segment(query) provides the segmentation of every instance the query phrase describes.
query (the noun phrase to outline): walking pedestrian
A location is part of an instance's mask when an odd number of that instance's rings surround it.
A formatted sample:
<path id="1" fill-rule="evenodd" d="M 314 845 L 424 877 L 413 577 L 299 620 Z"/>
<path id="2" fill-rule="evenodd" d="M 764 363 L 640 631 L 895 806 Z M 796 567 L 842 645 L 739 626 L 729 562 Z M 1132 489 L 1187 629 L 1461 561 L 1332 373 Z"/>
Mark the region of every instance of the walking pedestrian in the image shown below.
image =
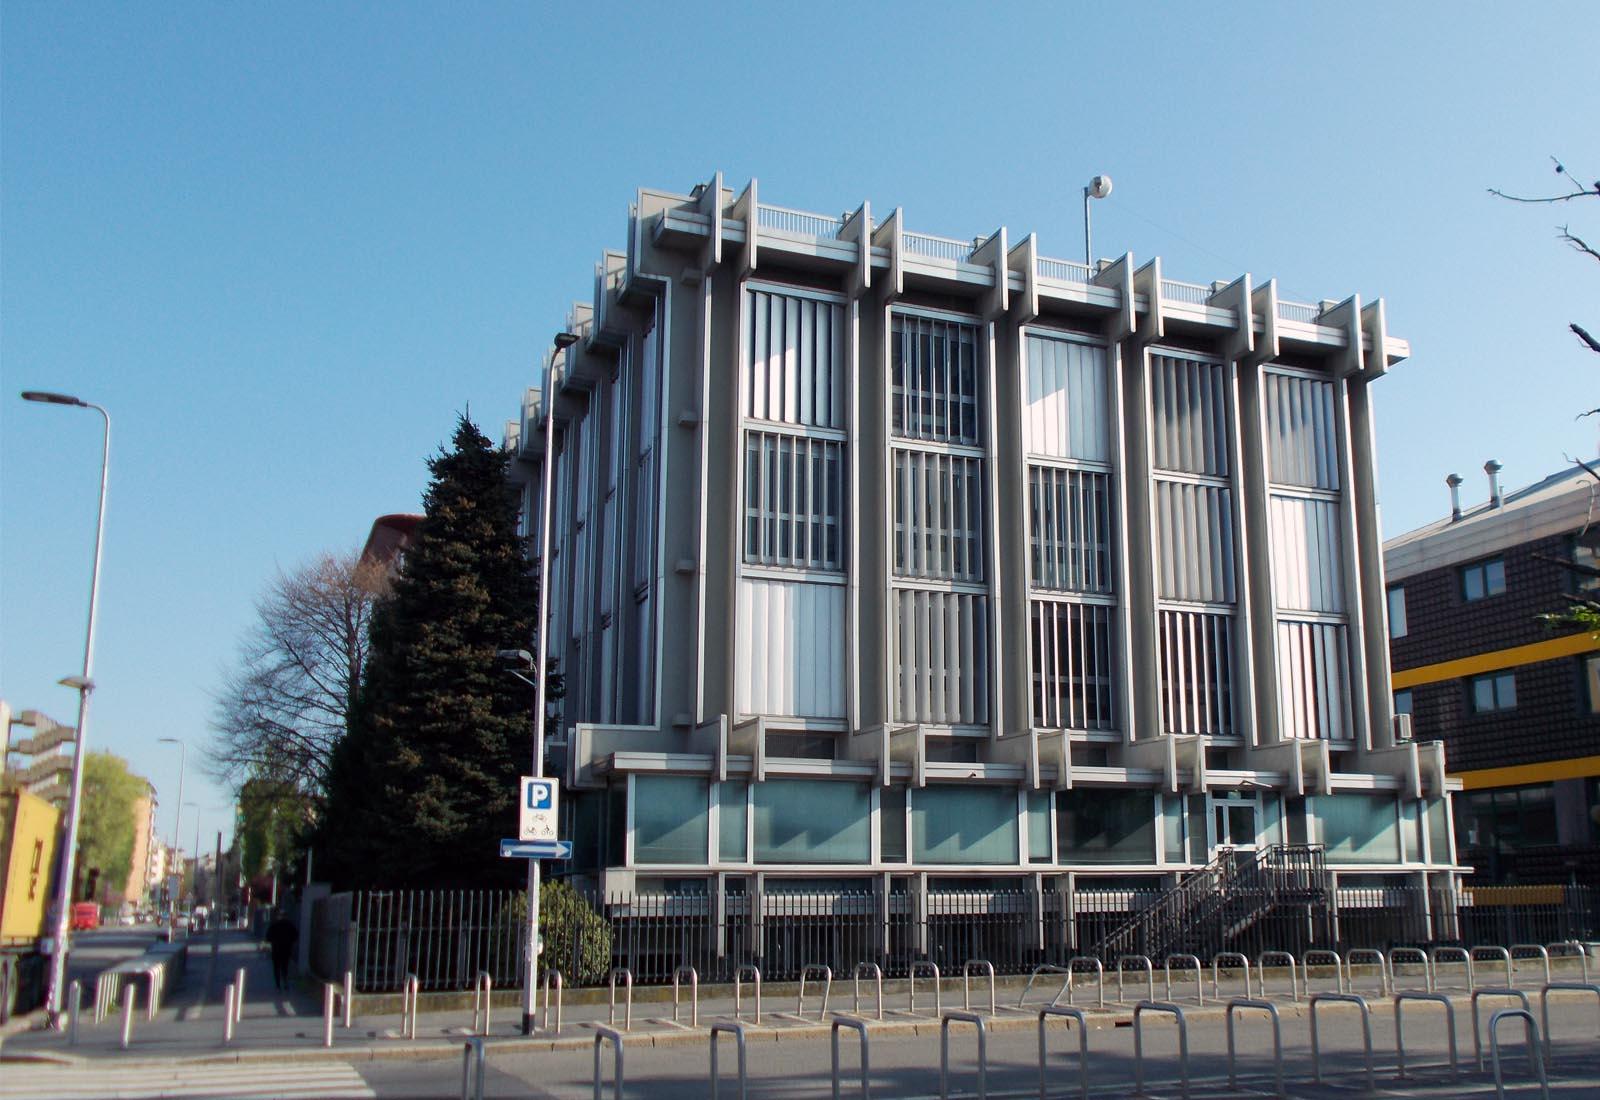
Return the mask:
<path id="1" fill-rule="evenodd" d="M 288 920 L 285 910 L 280 908 L 266 930 L 265 937 L 270 947 L 276 990 L 285 991 L 289 984 L 289 964 L 300 935 L 297 927 Z"/>

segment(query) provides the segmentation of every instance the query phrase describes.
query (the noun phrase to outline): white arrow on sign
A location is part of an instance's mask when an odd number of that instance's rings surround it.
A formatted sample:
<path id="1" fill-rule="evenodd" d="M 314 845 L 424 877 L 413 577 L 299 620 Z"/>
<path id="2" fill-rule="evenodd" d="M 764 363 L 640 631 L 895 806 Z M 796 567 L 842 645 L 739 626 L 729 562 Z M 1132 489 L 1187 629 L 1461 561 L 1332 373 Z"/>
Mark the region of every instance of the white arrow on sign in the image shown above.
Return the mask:
<path id="1" fill-rule="evenodd" d="M 557 859 L 571 859 L 572 842 L 558 840 L 536 841 L 522 841 L 503 838 L 500 844 L 500 854 L 502 858 Z"/>

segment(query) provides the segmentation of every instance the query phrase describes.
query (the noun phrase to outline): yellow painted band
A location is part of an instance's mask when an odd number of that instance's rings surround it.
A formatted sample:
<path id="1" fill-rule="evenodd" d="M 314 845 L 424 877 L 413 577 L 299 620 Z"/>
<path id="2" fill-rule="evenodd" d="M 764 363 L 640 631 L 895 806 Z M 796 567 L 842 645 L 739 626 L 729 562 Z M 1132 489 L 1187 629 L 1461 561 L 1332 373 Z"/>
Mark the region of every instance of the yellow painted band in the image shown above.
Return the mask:
<path id="1" fill-rule="evenodd" d="M 1453 679 L 1458 679 L 1507 668 L 1586 653 L 1600 649 L 1600 639 L 1588 633 L 1578 633 L 1522 646 L 1488 652 L 1454 660 L 1394 672 L 1391 678 L 1392 688 L 1396 690 Z"/>
<path id="2" fill-rule="evenodd" d="M 1462 780 L 1464 790 L 1470 790 L 1518 786 L 1557 780 L 1600 776 L 1600 755 L 1554 761 L 1453 773 L 1450 777 Z"/>

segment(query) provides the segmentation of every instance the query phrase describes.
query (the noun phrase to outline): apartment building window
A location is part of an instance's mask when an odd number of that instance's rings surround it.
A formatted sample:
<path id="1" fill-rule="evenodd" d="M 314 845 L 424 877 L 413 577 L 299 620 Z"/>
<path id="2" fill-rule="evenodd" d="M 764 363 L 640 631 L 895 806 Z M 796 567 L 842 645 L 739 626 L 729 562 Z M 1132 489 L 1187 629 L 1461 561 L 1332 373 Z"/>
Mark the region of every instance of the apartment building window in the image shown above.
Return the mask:
<path id="1" fill-rule="evenodd" d="M 746 288 L 742 376 L 743 524 L 738 602 L 735 696 L 738 713 L 839 719 L 845 715 L 845 580 L 848 497 L 843 303 L 836 297 L 791 288 L 750 284 Z"/>
<path id="2" fill-rule="evenodd" d="M 1387 590 L 1388 619 L 1389 635 L 1392 639 L 1406 636 L 1408 632 L 1406 609 L 1405 590 L 1403 586 L 1394 586 Z"/>
<path id="3" fill-rule="evenodd" d="M 1104 730 L 1115 727 L 1114 696 L 1115 609 L 1109 606 L 1062 601 L 1034 600 L 1031 609 L 1030 636 L 1034 721 L 1039 727 Z"/>
<path id="4" fill-rule="evenodd" d="M 1503 559 L 1495 558 L 1479 562 L 1463 567 L 1461 571 L 1462 594 L 1466 601 L 1475 601 L 1503 593 L 1506 589 L 1504 566 Z"/>
<path id="5" fill-rule="evenodd" d="M 1505 671 L 1473 677 L 1469 682 L 1469 694 L 1471 709 L 1476 713 L 1488 713 L 1514 709 L 1516 705 L 1515 681 L 1513 672 Z"/>
<path id="6" fill-rule="evenodd" d="M 986 524 L 986 459 L 981 444 L 982 378 L 978 325 L 898 310 L 892 316 L 889 356 L 891 402 L 892 540 L 891 644 L 894 656 L 894 720 L 949 725 L 983 724 L 989 713 L 989 661 Z"/>
<path id="7" fill-rule="evenodd" d="M 1162 730 L 1168 733 L 1227 734 L 1233 733 L 1234 613 L 1236 600 L 1235 525 L 1231 483 L 1228 372 L 1221 364 L 1206 362 L 1175 353 L 1151 354 L 1152 456 L 1155 464 L 1153 494 L 1157 567 L 1158 637 Z"/>
<path id="8" fill-rule="evenodd" d="M 1112 532 L 1109 474 L 1036 465 L 1029 468 L 1030 542 L 1034 586 L 1038 588 L 1109 594 L 1112 588 L 1111 567 Z"/>
<path id="9" fill-rule="evenodd" d="M 1314 373 L 1275 366 L 1264 372 L 1263 399 L 1266 408 L 1269 479 L 1269 532 L 1276 620 L 1278 693 L 1283 736 L 1300 739 L 1349 740 L 1353 735 L 1350 639 L 1346 608 L 1337 388 L 1332 380 Z M 1390 629 L 1404 633 L 1404 601 L 1390 590 Z"/>
<path id="10" fill-rule="evenodd" d="M 1395 715 L 1413 715 L 1413 692 L 1409 689 L 1402 689 L 1394 693 L 1393 700 L 1393 707 Z"/>
<path id="11" fill-rule="evenodd" d="M 1457 796 L 1458 848 L 1482 848 L 1509 853 L 1524 848 L 1550 846 L 1558 842 L 1554 792 L 1551 783 L 1524 787 L 1466 792 Z"/>

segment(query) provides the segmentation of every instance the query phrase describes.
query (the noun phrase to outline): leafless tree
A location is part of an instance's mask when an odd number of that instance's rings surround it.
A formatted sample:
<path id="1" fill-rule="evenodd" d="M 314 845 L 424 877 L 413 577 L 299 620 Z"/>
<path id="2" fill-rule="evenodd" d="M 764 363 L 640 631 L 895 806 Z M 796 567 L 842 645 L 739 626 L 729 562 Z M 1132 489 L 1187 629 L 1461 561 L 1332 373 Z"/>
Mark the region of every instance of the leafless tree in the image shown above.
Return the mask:
<path id="1" fill-rule="evenodd" d="M 1557 194 L 1545 196 L 1527 196 L 1508 193 L 1491 187 L 1488 193 L 1509 201 L 1532 204 L 1558 204 L 1586 198 L 1593 199 L 1600 198 L 1600 180 L 1583 184 L 1557 157 L 1551 156 L 1551 160 L 1556 174 L 1561 177 L 1563 185 L 1571 189 Z M 1558 239 L 1580 253 L 1600 262 L 1600 251 L 1588 244 L 1585 239 L 1571 232 L 1569 224 L 1558 226 Z M 1569 328 L 1590 351 L 1600 354 L 1600 341 L 1579 323 L 1569 323 Z M 1598 413 L 1600 408 L 1581 414 L 1586 416 Z"/>
<path id="2" fill-rule="evenodd" d="M 374 604 L 387 590 L 387 568 L 351 552 L 342 554 L 325 553 L 291 573 L 279 572 L 256 603 L 257 619 L 241 643 L 239 657 L 216 696 L 208 769 L 214 777 L 238 788 L 248 778 L 268 778 L 310 794 L 319 792 L 330 754 L 345 732 L 347 715 L 355 699 L 367 651 L 369 623 Z"/>

